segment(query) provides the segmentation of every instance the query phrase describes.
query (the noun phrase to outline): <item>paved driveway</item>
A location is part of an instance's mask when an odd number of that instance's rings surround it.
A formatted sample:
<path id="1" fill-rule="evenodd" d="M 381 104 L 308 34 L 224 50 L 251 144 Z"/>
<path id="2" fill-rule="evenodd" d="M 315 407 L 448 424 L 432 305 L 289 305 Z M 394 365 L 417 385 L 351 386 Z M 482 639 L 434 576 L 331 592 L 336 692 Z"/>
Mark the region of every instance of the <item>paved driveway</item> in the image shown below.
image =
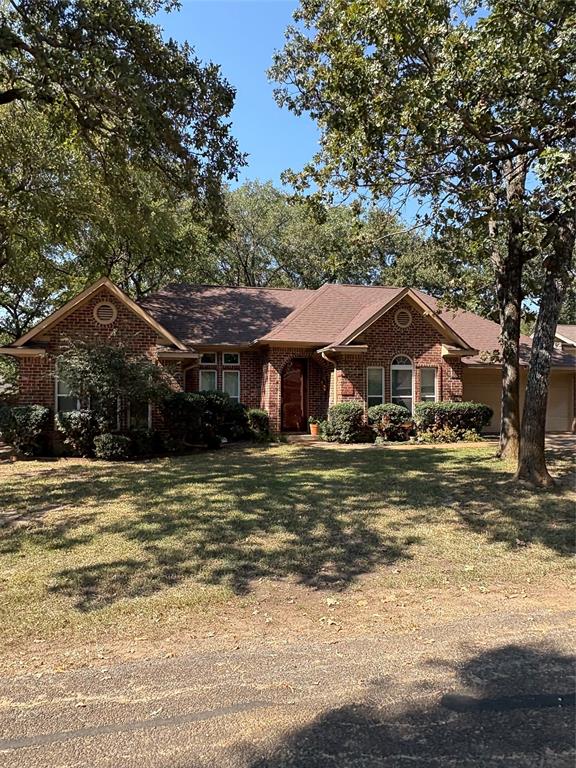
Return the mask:
<path id="1" fill-rule="evenodd" d="M 14 768 L 82 767 L 163 768 L 328 768 L 335 766 L 362 768 L 409 768 L 413 766 L 573 768 L 573 710 L 570 706 L 574 614 L 543 609 L 529 613 L 499 611 L 489 616 L 415 632 L 338 640 L 263 643 L 216 652 L 204 650 L 178 657 L 0 680 L 0 764 Z"/>

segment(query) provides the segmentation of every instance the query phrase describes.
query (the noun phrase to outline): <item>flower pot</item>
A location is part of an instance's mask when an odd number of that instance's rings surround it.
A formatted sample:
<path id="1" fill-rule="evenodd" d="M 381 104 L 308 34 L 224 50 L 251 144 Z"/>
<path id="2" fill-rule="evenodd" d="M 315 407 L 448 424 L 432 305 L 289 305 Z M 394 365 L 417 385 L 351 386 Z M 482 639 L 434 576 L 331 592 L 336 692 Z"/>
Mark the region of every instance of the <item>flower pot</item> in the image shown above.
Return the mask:
<path id="1" fill-rule="evenodd" d="M 318 436 L 319 434 L 319 424 L 310 424 L 309 426 L 310 430 L 310 434 L 313 436 Z"/>

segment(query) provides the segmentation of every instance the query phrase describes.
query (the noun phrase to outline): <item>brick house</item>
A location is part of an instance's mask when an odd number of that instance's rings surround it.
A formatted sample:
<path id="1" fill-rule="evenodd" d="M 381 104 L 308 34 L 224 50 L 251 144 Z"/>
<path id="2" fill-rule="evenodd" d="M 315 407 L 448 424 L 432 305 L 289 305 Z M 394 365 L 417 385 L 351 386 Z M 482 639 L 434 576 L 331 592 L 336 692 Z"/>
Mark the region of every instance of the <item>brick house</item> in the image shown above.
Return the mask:
<path id="1" fill-rule="evenodd" d="M 488 429 L 499 429 L 500 367 L 497 361 L 499 325 L 467 312 L 441 309 L 432 297 L 410 288 L 326 284 L 317 290 L 171 285 L 136 304 L 107 278 L 101 278 L 0 353 L 17 358 L 20 368 L 19 404 L 44 404 L 56 410 L 71 410 L 78 406 L 57 376 L 57 357 L 69 338 L 102 343 L 121 343 L 135 354 L 145 355 L 163 367 L 174 389 L 189 391 L 216 389 L 225 391 L 247 406 L 265 408 L 276 431 L 305 431 L 308 416 L 324 417 L 330 405 L 353 400 L 368 406 L 383 402 L 401 402 L 411 410 L 415 401 L 469 399 L 489 404 L 496 412 Z M 557 349 L 552 360 L 548 429 L 567 432 L 573 428 L 575 391 L 575 359 L 573 352 Z M 161 426 L 161 415 L 151 407 L 146 414 L 125 412 L 121 426 L 148 424 L 153 427 Z M 522 336 L 523 380 L 532 340 Z"/>

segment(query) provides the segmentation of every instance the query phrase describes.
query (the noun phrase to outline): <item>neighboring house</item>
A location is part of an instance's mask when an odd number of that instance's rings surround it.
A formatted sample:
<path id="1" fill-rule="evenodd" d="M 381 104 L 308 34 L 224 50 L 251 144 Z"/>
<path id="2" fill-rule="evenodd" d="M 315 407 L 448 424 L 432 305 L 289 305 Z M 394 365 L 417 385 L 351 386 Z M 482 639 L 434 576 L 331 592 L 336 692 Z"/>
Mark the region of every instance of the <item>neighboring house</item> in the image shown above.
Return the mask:
<path id="1" fill-rule="evenodd" d="M 331 404 L 357 400 L 367 407 L 382 402 L 402 403 L 411 410 L 417 400 L 473 400 L 489 404 L 496 412 L 489 429 L 498 430 L 501 374 L 498 359 L 498 324 L 464 311 L 441 310 L 434 299 L 420 291 L 407 288 L 326 284 L 317 290 L 171 285 L 137 304 L 103 277 L 8 347 L 0 348 L 0 354 L 13 355 L 20 363 L 20 403 L 42 403 L 60 411 L 78 406 L 57 376 L 56 358 L 68 338 L 93 342 L 120 341 L 135 353 L 146 355 L 164 367 L 174 388 L 189 391 L 220 389 L 249 406 L 265 408 L 275 430 L 305 430 L 308 416 L 324 416 Z M 552 362 L 548 430 L 567 431 L 573 427 L 575 390 L 574 356 L 556 349 Z M 532 340 L 522 336 L 523 380 Z M 161 416 L 155 409 L 149 409 L 151 426 L 161 426 Z"/>
<path id="2" fill-rule="evenodd" d="M 570 325 L 558 324 L 555 337 L 555 343 L 558 348 L 569 353 L 576 354 L 576 325 Z"/>

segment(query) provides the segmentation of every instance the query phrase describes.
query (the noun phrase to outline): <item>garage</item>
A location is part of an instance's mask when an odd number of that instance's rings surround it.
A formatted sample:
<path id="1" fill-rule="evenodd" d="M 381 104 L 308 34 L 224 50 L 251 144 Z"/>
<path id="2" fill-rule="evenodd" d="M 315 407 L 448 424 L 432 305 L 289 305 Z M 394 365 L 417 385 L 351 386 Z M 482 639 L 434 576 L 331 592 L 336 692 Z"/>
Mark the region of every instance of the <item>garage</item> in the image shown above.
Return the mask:
<path id="1" fill-rule="evenodd" d="M 501 374 L 500 369 L 475 367 L 470 366 L 464 368 L 463 383 L 463 400 L 480 402 L 490 406 L 493 410 L 494 414 L 489 424 L 485 429 L 486 432 L 498 432 L 500 428 L 500 414 Z M 570 370 L 556 370 L 551 371 L 546 427 L 549 432 L 568 432 L 573 430 L 575 373 Z M 523 407 L 524 391 L 526 380 L 526 370 L 521 371 L 521 407 Z"/>

